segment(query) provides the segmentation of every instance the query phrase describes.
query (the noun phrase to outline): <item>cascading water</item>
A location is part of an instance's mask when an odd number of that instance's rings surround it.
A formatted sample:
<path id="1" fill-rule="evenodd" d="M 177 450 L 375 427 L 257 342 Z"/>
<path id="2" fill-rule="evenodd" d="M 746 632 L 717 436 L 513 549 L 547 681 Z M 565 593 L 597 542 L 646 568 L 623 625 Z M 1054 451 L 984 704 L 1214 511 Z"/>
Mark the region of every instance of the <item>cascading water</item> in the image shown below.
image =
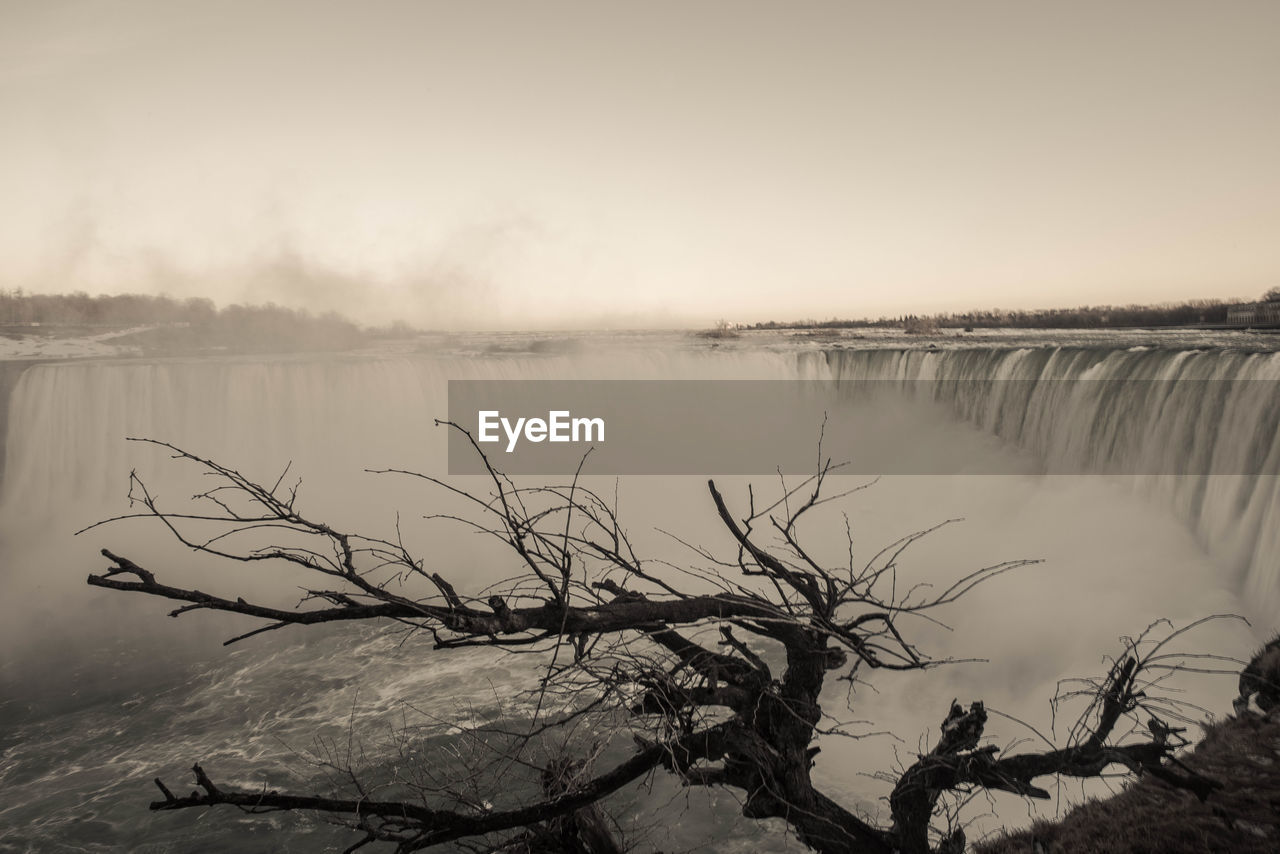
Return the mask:
<path id="1" fill-rule="evenodd" d="M 345 357 L 302 359 L 43 364 L 28 369 L 13 390 L 0 514 L 44 515 L 76 503 L 97 504 L 119 498 L 124 474 L 155 455 L 124 442 L 126 436 L 163 440 L 208 457 L 256 471 L 274 469 L 289 460 L 313 475 L 340 470 L 352 472 L 380 464 L 440 469 L 444 459 L 440 431 L 431 430 L 434 419 L 447 417 L 447 381 L 461 379 L 792 379 L 798 376 L 794 354 L 740 351 L 722 356 L 706 351 L 667 353 L 653 348 L 563 356 L 512 356 L 475 359 L 421 357 Z"/>
<path id="2" fill-rule="evenodd" d="M 446 414 L 449 379 L 811 379 L 924 381 L 932 397 L 965 420 L 1029 452 L 1053 473 L 1106 473 L 1117 463 L 1156 473 L 1182 458 L 1202 460 L 1203 472 L 1232 471 L 1251 474 L 1125 475 L 1123 480 L 1182 519 L 1242 593 L 1264 610 L 1279 598 L 1280 519 L 1280 408 L 1272 391 L 1280 377 L 1280 354 L 1211 350 L 1033 347 L 954 349 L 799 349 L 784 344 L 770 348 L 607 346 L 552 355 L 504 354 L 468 357 L 422 355 L 41 364 L 25 371 L 10 395 L 0 507 L 0 531 L 10 540 L 59 539 L 84 526 L 120 513 L 129 470 L 178 496 L 188 487 L 158 449 L 123 441 L 129 436 L 163 440 L 267 479 L 292 460 L 291 474 L 302 477 L 311 504 L 355 526 L 376 524 L 401 505 L 421 499 L 383 481 L 372 485 L 361 474 L 365 468 L 392 467 L 444 472 L 445 436 L 430 425 Z M 1106 399 L 1118 380 L 1194 381 L 1191 392 Z"/>
<path id="3" fill-rule="evenodd" d="M 1239 589 L 1265 613 L 1280 596 L 1280 438 L 1280 354 L 1209 350 L 1105 349 L 1067 347 L 933 351 L 916 350 L 836 351 L 824 355 L 834 379 L 920 382 L 930 396 L 948 405 L 961 417 L 1033 453 L 1048 470 L 1061 473 L 1141 472 L 1123 476 L 1143 494 L 1176 512 L 1218 562 L 1239 575 Z M 1139 383 L 1149 383 L 1141 394 L 1134 391 Z"/>
<path id="4" fill-rule="evenodd" d="M 446 432 L 431 425 L 445 414 L 450 379 L 1021 379 L 1033 388 L 1023 397 L 941 396 L 956 415 L 900 441 L 952 443 L 968 452 L 972 437 L 995 435 L 1064 471 L 1102 470 L 1118 455 L 1196 453 L 1177 444 L 1187 437 L 1229 455 L 1253 427 L 1255 455 L 1272 414 L 1242 398 L 1206 406 L 1179 400 L 1189 415 L 1222 422 L 1212 429 L 1153 407 L 1139 443 L 1127 445 L 1099 430 L 1103 402 L 1055 396 L 1051 380 L 1097 378 L 1269 379 L 1280 372 L 1280 356 L 1214 351 L 991 347 L 949 351 L 882 349 L 832 351 L 808 341 L 728 342 L 717 348 L 668 335 L 637 346 L 609 342 L 552 354 L 398 355 L 56 363 L 28 367 L 10 393 L 0 514 L 0 593 L 21 605 L 0 632 L 8 664 L 0 689 L 0 718 L 13 741 L 0 768 L 0 786 L 27 793 L 0 807 L 0 819 L 21 827 L 16 839 L 40 850 L 63 840 L 90 850 L 138 849 L 145 841 L 191 849 L 195 840 L 223 839 L 226 850 L 281 850 L 280 838 L 314 849 L 318 828 L 304 819 L 246 843 L 245 826 L 157 818 L 144 810 L 152 776 L 179 777 L 195 758 L 244 774 L 259 768 L 277 786 L 297 760 L 275 740 L 304 746 L 315 733 L 342 732 L 359 696 L 359 725 L 372 732 L 403 715 L 402 700 L 448 717 L 453 698 L 481 704 L 528 674 L 515 665 L 480 657 L 446 658 L 354 628 L 336 632 L 271 633 L 225 651 L 217 642 L 253 626 L 200 612 L 168 621 L 165 603 L 88 588 L 83 576 L 104 566 L 95 550 L 104 546 L 138 560 L 171 583 L 296 603 L 298 578 L 200 560 L 154 526 L 126 521 L 73 539 L 75 529 L 128 511 L 124 496 L 132 469 L 172 508 L 208 483 L 170 460 L 161 448 L 124 441 L 127 435 L 164 440 L 262 479 L 275 479 L 289 460 L 308 514 L 349 529 L 384 535 L 402 511 L 408 537 L 412 520 L 438 509 L 421 484 L 365 474 L 364 468 L 394 467 L 444 473 Z M 1025 719 L 1039 721 L 1058 677 L 1088 673 L 1117 634 L 1139 630 L 1157 615 L 1185 621 L 1239 606 L 1233 590 L 1271 597 L 1276 505 L 1273 452 L 1261 477 L 1124 477 L 1115 491 L 1097 477 L 1047 485 L 1032 477 L 887 478 L 849 509 L 858 549 L 872 553 L 897 537 L 957 515 L 971 520 L 925 540 L 905 570 L 944 584 L 958 573 L 1008 558 L 1045 557 L 1045 566 L 979 589 L 947 617 L 955 632 L 916 627 L 930 652 L 991 658 L 992 669 L 955 668 L 878 683 L 879 694 L 859 694 L 856 716 L 888 724 L 908 740 L 934 727 L 951 696 L 978 698 Z M 643 554 L 689 560 L 649 526 L 676 527 L 682 539 L 726 547 L 701 478 L 623 478 L 622 511 Z M 825 742 L 817 769 L 829 791 L 872 810 L 881 792 L 850 781 L 849 767 L 874 770 L 891 766 L 893 744 Z M 510 563 L 491 563 L 472 539 L 433 529 L 421 552 L 477 588 L 510 574 Z M 816 548 L 839 562 L 846 556 L 843 521 L 811 530 Z M 1225 631 L 1200 640 L 1209 651 L 1240 653 L 1254 640 Z M 58 695 L 51 708 L 22 711 L 39 685 Z M 1195 698 L 1222 707 L 1226 689 L 1215 683 Z M 744 502 L 745 483 L 725 479 L 725 495 Z M 1168 509 L 1184 519 L 1213 559 L 1206 558 Z M 746 841 L 720 851 L 771 847 Z"/>
<path id="5" fill-rule="evenodd" d="M 26 369 L 10 395 L 4 475 L 0 497 L 0 533 L 13 567 L 4 581 L 11 595 L 49 584 L 56 568 L 67 586 L 96 563 L 89 541 L 58 547 L 72 531 L 125 511 L 126 474 L 133 469 L 167 496 L 184 498 L 199 489 L 157 448 L 124 441 L 127 436 L 161 439 L 266 480 L 291 461 L 290 476 L 302 477 L 309 508 L 358 530 L 377 529 L 400 508 L 420 509 L 421 495 L 390 481 L 371 481 L 362 470 L 382 466 L 444 472 L 445 432 L 431 427 L 446 411 L 449 379 L 810 379 L 928 381 L 929 393 L 963 420 L 1031 453 L 1051 472 L 1106 473 L 1115 462 L 1146 464 L 1155 472 L 1172 458 L 1202 458 L 1206 467 L 1255 472 L 1249 475 L 1125 475 L 1121 480 L 1183 520 L 1234 587 L 1261 611 L 1274 606 L 1280 592 L 1275 565 L 1280 556 L 1280 461 L 1274 381 L 1280 378 L 1280 354 L 1209 350 L 1048 347 L 989 347 L 951 350 L 879 349 L 826 350 L 775 341 L 772 347 L 736 346 L 714 349 L 662 340 L 632 346 L 607 344 L 553 354 L 392 355 L 65 363 L 42 364 Z M 1195 394 L 1104 399 L 1114 380 L 1185 380 L 1196 380 Z M 64 603 L 33 595 L 32 619 L 53 620 Z M 67 601 L 89 601 L 83 588 L 64 586 Z M 994 380 L 1017 380 L 1018 393 L 1008 393 Z M 98 595 L 104 608 L 117 608 L 120 597 Z M 1120 402 L 1124 418 L 1113 417 Z"/>
<path id="6" fill-rule="evenodd" d="M 68 620 L 85 626 L 103 622 L 101 639 L 144 631 L 132 617 L 136 605 L 83 587 L 83 575 L 100 564 L 97 547 L 144 549 L 178 565 L 176 579 L 218 570 L 174 545 L 160 529 L 140 525 L 103 529 L 90 537 L 72 538 L 73 531 L 130 511 L 125 496 L 132 470 L 172 508 L 207 486 L 195 471 L 172 462 L 164 449 L 125 440 L 130 437 L 160 440 L 235 468 L 259 481 L 274 480 L 288 463 L 290 479 L 301 479 L 304 505 L 313 515 L 347 526 L 347 530 L 384 532 L 397 512 L 418 515 L 427 512 L 420 484 L 365 474 L 367 467 L 446 473 L 446 430 L 434 428 L 434 420 L 447 417 L 447 388 L 450 379 L 743 378 L 787 379 L 796 376 L 794 353 L 746 352 L 723 357 L 715 351 L 608 348 L 598 352 L 557 355 L 495 355 L 473 358 L 428 355 L 50 363 L 28 367 L 12 391 L 0 509 L 0 549 L 9 568 L 1 582 L 7 595 L 30 604 L 0 629 L 4 657 L 12 667 L 31 667 L 33 647 L 49 652 L 66 647 L 60 627 Z M 254 593 L 268 588 L 285 607 L 296 601 L 296 579 L 285 572 L 278 580 L 248 579 Z M 184 626 L 165 627 L 177 636 L 194 629 Z"/>

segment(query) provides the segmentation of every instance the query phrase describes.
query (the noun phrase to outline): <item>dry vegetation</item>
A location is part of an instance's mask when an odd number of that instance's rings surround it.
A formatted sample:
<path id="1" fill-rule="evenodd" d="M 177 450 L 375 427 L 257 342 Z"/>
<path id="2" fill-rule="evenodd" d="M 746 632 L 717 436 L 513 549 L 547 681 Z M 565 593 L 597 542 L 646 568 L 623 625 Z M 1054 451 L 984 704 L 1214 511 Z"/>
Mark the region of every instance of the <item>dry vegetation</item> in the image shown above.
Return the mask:
<path id="1" fill-rule="evenodd" d="M 131 478 L 132 517 L 158 521 L 185 546 L 226 561 L 304 571 L 312 582 L 295 608 L 168 585 L 169 566 L 153 571 L 104 548 L 111 567 L 88 577 L 89 585 L 180 602 L 171 616 L 212 609 L 256 618 L 257 625 L 227 643 L 294 626 L 373 620 L 410 642 L 427 643 L 437 652 L 478 647 L 537 657 L 538 685 L 523 696 L 532 714 L 474 727 L 444 722 L 495 753 L 482 767 L 456 772 L 443 757 L 372 770 L 349 756 L 326 760 L 334 785 L 320 792 L 234 787 L 244 769 L 192 767 L 198 788 L 185 795 L 157 779 L 156 812 L 234 807 L 253 813 L 292 811 L 317 814 L 358 834 L 350 850 L 381 843 L 400 854 L 458 843 L 476 851 L 614 853 L 626 845 L 610 837 L 610 796 L 661 774 L 681 786 L 731 790 L 744 820 L 779 819 L 800 844 L 823 854 L 957 854 L 966 848 L 965 830 L 952 824 L 953 808 L 984 789 L 1048 800 L 1054 778 L 1090 778 L 1121 769 L 1210 800 L 1223 783 L 1176 762 L 1188 709 L 1164 683 L 1192 663 L 1203 673 L 1218 657 L 1180 650 L 1188 632 L 1213 617 L 1179 628 L 1159 620 L 1131 639 L 1092 677 L 1065 680 L 1058 699 L 1080 710 L 1070 731 L 1044 749 L 1000 748 L 985 732 L 989 712 L 981 701 L 951 702 L 932 747 L 887 781 L 888 821 L 878 821 L 826 795 L 811 776 L 820 735 L 858 737 L 843 729 L 857 692 L 847 694 L 845 711 L 823 709 L 822 692 L 829 680 L 856 685 L 864 673 L 931 670 L 954 660 L 931 657 L 911 641 L 912 627 L 954 607 L 975 587 L 1031 562 L 1013 559 L 955 573 L 950 586 L 931 587 L 899 576 L 899 557 L 935 527 L 893 541 L 865 564 L 854 560 L 852 539 L 825 557 L 805 541 L 830 504 L 870 485 L 824 494 L 833 463 L 824 459 L 813 477 L 729 498 L 709 480 L 707 492 L 721 524 L 715 547 L 691 544 L 685 565 L 637 555 L 612 501 L 577 483 L 518 485 L 493 467 L 472 439 L 489 475 L 487 486 L 470 492 L 428 475 L 388 470 L 454 496 L 459 508 L 430 518 L 450 528 L 476 532 L 502 545 L 511 575 L 475 595 L 454 584 L 466 576 L 409 551 L 399 532 L 387 539 L 346 532 L 301 514 L 296 482 L 258 483 L 225 466 L 162 443 L 152 443 L 205 474 L 212 486 L 188 507 L 165 508 L 135 473 Z M 549 764 L 529 759 L 554 740 L 559 748 Z"/>
<path id="2" fill-rule="evenodd" d="M 1113 798 L 1089 802 L 1071 811 L 1059 822 L 1038 822 L 1029 829 L 976 847 L 977 854 L 1085 854 L 1204 854 L 1208 852 L 1232 852 L 1236 854 L 1271 854 L 1280 849 L 1280 716 L 1274 713 L 1265 717 L 1248 714 L 1209 727 L 1203 741 L 1183 760 L 1189 768 L 1224 785 L 1204 802 L 1188 792 L 1171 787 L 1152 776 L 1142 777 Z"/>

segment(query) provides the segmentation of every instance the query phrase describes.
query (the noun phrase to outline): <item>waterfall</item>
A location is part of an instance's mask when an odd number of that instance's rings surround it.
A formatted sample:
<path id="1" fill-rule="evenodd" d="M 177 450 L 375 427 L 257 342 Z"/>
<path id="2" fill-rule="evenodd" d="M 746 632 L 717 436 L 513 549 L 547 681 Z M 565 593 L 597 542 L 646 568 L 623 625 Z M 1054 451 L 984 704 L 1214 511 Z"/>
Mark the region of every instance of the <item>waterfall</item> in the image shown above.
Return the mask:
<path id="1" fill-rule="evenodd" d="M 100 507 L 121 497 L 129 470 L 163 459 L 163 454 L 125 442 L 126 437 L 157 439 L 249 472 L 275 470 L 291 459 L 298 470 L 323 477 L 325 472 L 358 472 L 367 467 L 389 466 L 442 472 L 445 465 L 443 431 L 433 428 L 433 420 L 447 418 L 447 386 L 450 379 L 790 379 L 797 376 L 795 353 L 744 351 L 723 354 L 708 350 L 673 352 L 649 348 L 546 356 L 527 355 L 478 358 L 399 356 L 179 360 L 41 364 L 25 370 L 12 393 L 0 507 L 0 517 L 64 512 L 70 502 Z"/>
<path id="2" fill-rule="evenodd" d="M 1063 473 L 1143 472 L 1117 475 L 1145 495 L 1176 512 L 1218 563 L 1239 574 L 1239 589 L 1254 602 L 1276 602 L 1280 595 L 1280 527 L 1280 398 L 1275 393 L 1280 375 L 1280 354 L 1213 350 L 1059 348 L 948 350 L 848 350 L 827 352 L 822 358 L 834 379 L 921 381 L 921 389 L 966 420 L 1034 454 L 1049 472 Z"/>
<path id="3" fill-rule="evenodd" d="M 912 639 L 933 654 L 991 659 L 998 667 L 939 670 L 939 684 L 886 682 L 883 693 L 863 695 L 857 713 L 910 734 L 935 729 L 937 712 L 953 696 L 979 698 L 1022 719 L 1041 722 L 1042 705 L 1062 676 L 1091 674 L 1112 639 L 1165 616 L 1181 625 L 1214 612 L 1274 610 L 1277 502 L 1274 412 L 1246 395 L 1231 399 L 1133 400 L 1127 415 L 1141 442 L 1108 416 L 1115 404 L 1057 380 L 1097 378 L 1274 379 L 1280 357 L 1232 352 L 1061 348 L 837 351 L 781 340 L 772 348 L 745 341 L 713 348 L 671 336 L 635 348 L 616 342 L 560 353 L 372 354 L 296 357 L 47 362 L 24 369 L 9 394 L 5 470 L 0 488 L 0 594 L 13 604 L 0 628 L 0 699 L 0 718 L 94 721 L 64 737 L 76 757 L 90 731 L 111 757 L 133 757 L 146 726 L 117 732 L 120 708 L 148 708 L 152 697 L 176 698 L 205 714 L 234 697 L 245 708 L 285 709 L 301 730 L 345 717 L 357 684 L 366 698 L 452 697 L 437 658 L 370 655 L 353 662 L 351 649 L 369 639 L 346 628 L 263 634 L 228 652 L 219 643 L 256 625 L 235 615 L 197 611 L 171 621 L 172 603 L 89 587 L 84 576 L 107 568 L 100 547 L 137 560 L 167 583 L 293 608 L 309 579 L 288 567 L 213 560 L 183 547 L 158 525 L 129 520 L 73 537 L 79 527 L 130 512 L 125 493 L 134 469 L 167 509 L 181 509 L 211 482 L 158 447 L 124 441 L 128 435 L 163 440 L 271 483 L 289 463 L 289 482 L 300 479 L 299 510 L 339 529 L 383 536 L 402 528 L 408 548 L 471 593 L 512 574 L 513 560 L 495 544 L 422 517 L 459 510 L 422 481 L 366 474 L 365 468 L 393 467 L 444 473 L 447 433 L 432 422 L 446 415 L 449 379 L 809 379 L 934 380 L 932 405 L 902 409 L 930 413 L 940 429 L 893 433 L 897 443 L 934 441 L 967 450 L 975 436 L 999 455 L 1016 445 L 1054 471 L 1106 471 L 1114 460 L 1139 454 L 1260 459 L 1266 476 L 1131 476 L 1041 480 L 1033 476 L 892 477 L 811 519 L 806 544 L 825 559 L 860 563 L 899 537 L 962 515 L 968 520 L 930 535 L 903 558 L 903 578 L 938 587 L 979 566 L 1021 557 L 1047 561 L 975 591 L 939 625 L 915 625 Z M 607 482 L 639 554 L 655 560 L 689 561 L 683 541 L 731 550 L 701 478 L 635 478 Z M 1195 644 L 1210 653 L 1239 654 L 1258 640 L 1240 627 L 1214 625 Z M 891 745 L 876 759 L 860 741 L 856 757 L 824 743 L 827 768 L 889 767 Z M 299 668 L 322 675 L 323 705 L 295 711 Z M 242 736 L 238 729 L 204 723 L 198 755 Z M 1221 683 L 1191 685 L 1187 697 L 1212 709 L 1226 705 Z M 716 479 L 736 510 L 747 506 L 746 479 Z M 962 380 L 1021 379 L 1018 395 Z M 122 814 L 132 816 L 133 798 L 114 789 Z M 754 478 L 758 497 L 778 486 L 773 478 Z M 168 705 L 151 718 L 168 727 Z M 77 820 L 88 789 L 75 801 Z"/>
<path id="4" fill-rule="evenodd" d="M 909 737 L 936 730 L 939 712 L 956 696 L 1048 728 L 1045 704 L 1062 677 L 1093 675 L 1113 639 L 1165 616 L 1178 624 L 1225 611 L 1275 612 L 1277 414 L 1269 397 L 1250 397 L 1245 383 L 1197 384 L 1163 397 L 1108 398 L 1109 385 L 1061 380 L 1116 379 L 1275 380 L 1280 356 L 1226 351 L 1017 348 L 829 350 L 789 340 L 706 345 L 671 335 L 635 348 L 615 342 L 558 353 L 376 354 L 294 357 L 48 362 L 9 372 L 4 474 L 0 484 L 0 592 L 11 605 L 0 627 L 0 717 L 12 737 L 6 776 L 16 809 L 40 816 L 20 831 L 36 843 L 83 837 L 126 848 L 159 833 L 179 848 L 192 846 L 186 825 L 157 830 L 138 807 L 137 780 L 210 756 L 226 769 L 287 767 L 315 734 L 345 734 L 357 706 L 366 732 L 403 719 L 401 701 L 440 717 L 456 714 L 455 702 L 487 702 L 528 678 L 526 661 L 434 655 L 427 637 L 386 636 L 350 626 L 267 633 L 228 650 L 219 643 L 257 625 L 235 615 L 196 611 L 171 621 L 173 603 L 88 587 L 85 574 L 107 568 L 100 547 L 137 560 L 167 583 L 293 608 L 307 579 L 289 567 L 213 560 L 183 547 L 158 525 L 127 520 L 72 537 L 81 526 L 130 512 L 125 493 L 134 470 L 165 508 L 180 509 L 212 482 L 155 446 L 124 441 L 128 435 L 163 440 L 271 483 L 288 462 L 303 514 L 347 531 L 404 533 L 407 547 L 470 593 L 521 569 L 499 545 L 424 516 L 458 510 L 422 481 L 366 474 L 365 468 L 446 469 L 446 431 L 432 425 L 447 413 L 449 379 L 865 379 L 929 392 L 929 405 L 899 407 L 930 429 L 886 427 L 890 448 L 936 442 L 951 456 L 976 450 L 1055 472 L 1104 472 L 1185 457 L 1209 467 L 1248 464 L 1260 475 L 1052 477 L 1024 476 L 893 477 L 808 516 L 805 545 L 820 559 L 859 564 L 899 537 L 963 515 L 901 556 L 902 578 L 942 590 L 976 567 L 1018 557 L 1046 560 L 973 591 L 939 623 L 913 624 L 911 639 L 928 653 L 992 661 L 917 674 L 877 674 L 874 692 L 859 689 L 856 716 Z M 637 552 L 651 560 L 690 561 L 687 543 L 733 550 L 700 478 L 635 478 L 608 483 Z M 890 768 L 900 747 L 897 741 L 825 739 L 816 775 L 844 800 L 870 803 L 884 792 L 848 783 L 848 767 Z M 1221 655 L 1245 654 L 1258 639 L 1242 625 L 1215 623 L 1197 631 L 1192 648 Z M 1235 682 L 1183 673 L 1176 685 L 1182 699 L 1222 712 Z M 747 479 L 716 479 L 736 511 L 748 506 Z M 993 720 L 993 738 L 1021 737 L 1022 729 Z M 758 498 L 779 487 L 773 478 L 754 478 Z M 847 698 L 845 686 L 832 684 L 832 708 Z"/>
<path id="5" fill-rule="evenodd" d="M 4 471 L 4 456 L 2 452 L 4 447 L 9 419 L 8 409 L 13 390 L 22 374 L 31 364 L 25 361 L 8 360 L 0 362 L 0 483 L 2 483 Z"/>
<path id="6" fill-rule="evenodd" d="M 259 480 L 274 479 L 290 461 L 290 477 L 301 477 L 307 507 L 320 518 L 341 520 L 354 530 L 381 530 L 399 509 L 421 510 L 422 495 L 401 484 L 370 480 L 365 468 L 394 467 L 444 473 L 446 435 L 432 421 L 446 416 L 449 379 L 823 379 L 930 380 L 935 395 L 959 417 L 1042 459 L 1048 472 L 1108 472 L 1119 462 L 1147 462 L 1152 472 L 1173 457 L 1201 460 L 1205 470 L 1256 471 L 1256 475 L 1123 475 L 1123 481 L 1181 518 L 1232 584 L 1257 604 L 1280 601 L 1276 564 L 1280 557 L 1280 462 L 1275 395 L 1250 393 L 1249 380 L 1280 380 L 1280 355 L 1230 351 L 1049 347 L 1027 348 L 819 350 L 782 343 L 776 347 L 680 345 L 675 337 L 631 347 L 614 343 L 552 354 L 388 355 L 46 363 L 27 367 L 10 393 L 3 480 L 0 484 L 0 551 L 28 580 L 4 579 L 11 596 L 35 589 L 52 569 L 66 578 L 65 596 L 84 597 L 83 570 L 97 566 L 94 549 L 136 536 L 80 538 L 63 547 L 78 528 L 127 511 L 125 494 L 131 469 L 176 502 L 201 490 L 199 476 L 186 476 L 157 448 L 124 441 L 129 435 L 163 440 L 234 467 Z M 1193 385 L 1199 391 L 1116 401 L 1104 397 L 1109 384 L 1059 383 L 1087 379 L 1233 380 Z M 960 380 L 1020 379 L 1016 395 L 998 385 Z M 55 618 L 50 596 L 33 596 Z"/>
<path id="7" fill-rule="evenodd" d="M 217 642 L 243 629 L 233 616 L 213 615 L 158 625 L 165 608 L 84 585 L 85 574 L 103 568 L 100 547 L 145 560 L 174 584 L 250 590 L 285 608 L 295 605 L 304 579 L 284 571 L 238 576 L 240 567 L 219 565 L 178 545 L 162 528 L 141 521 L 116 523 L 76 537 L 78 529 L 136 510 L 126 499 L 133 470 L 167 509 L 190 509 L 189 498 L 213 485 L 197 468 L 171 460 L 165 448 L 125 440 L 128 436 L 160 440 L 231 467 L 260 482 L 273 483 L 288 464 L 288 484 L 301 481 L 299 506 L 309 515 L 350 531 L 388 533 L 403 513 L 406 528 L 444 507 L 443 498 L 416 480 L 367 474 L 369 468 L 397 468 L 440 474 L 447 473 L 447 431 L 433 422 L 447 417 L 447 392 L 450 379 L 787 378 L 796 376 L 794 352 L 749 351 L 726 354 L 703 346 L 683 348 L 628 348 L 612 342 L 599 350 L 576 348 L 564 353 L 400 354 L 46 362 L 12 372 L 0 504 L 0 591 L 8 601 L 24 603 L 0 627 L 0 694 L 7 684 L 66 686 L 51 677 L 26 679 L 32 672 L 66 671 L 62 680 L 80 686 L 114 678 L 116 664 L 103 659 L 112 643 L 131 649 L 147 648 L 159 631 L 170 642 L 168 658 L 216 654 Z M 502 570 L 481 564 L 473 540 L 431 543 L 434 557 L 474 569 L 469 576 L 495 581 Z"/>

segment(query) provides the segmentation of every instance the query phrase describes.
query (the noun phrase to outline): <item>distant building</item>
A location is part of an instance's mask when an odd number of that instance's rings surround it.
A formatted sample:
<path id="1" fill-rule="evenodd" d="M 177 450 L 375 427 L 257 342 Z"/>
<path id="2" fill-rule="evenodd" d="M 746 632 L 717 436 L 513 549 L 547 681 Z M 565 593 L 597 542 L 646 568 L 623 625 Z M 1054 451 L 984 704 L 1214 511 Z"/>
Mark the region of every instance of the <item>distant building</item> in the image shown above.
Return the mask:
<path id="1" fill-rule="evenodd" d="M 1274 301 L 1267 301 L 1229 307 L 1227 311 L 1227 325 L 1242 327 L 1273 327 L 1280 326 L 1280 302 Z"/>
<path id="2" fill-rule="evenodd" d="M 1251 324 L 1255 315 L 1253 304 L 1230 306 L 1227 311 L 1227 322 L 1232 325 L 1246 326 Z"/>

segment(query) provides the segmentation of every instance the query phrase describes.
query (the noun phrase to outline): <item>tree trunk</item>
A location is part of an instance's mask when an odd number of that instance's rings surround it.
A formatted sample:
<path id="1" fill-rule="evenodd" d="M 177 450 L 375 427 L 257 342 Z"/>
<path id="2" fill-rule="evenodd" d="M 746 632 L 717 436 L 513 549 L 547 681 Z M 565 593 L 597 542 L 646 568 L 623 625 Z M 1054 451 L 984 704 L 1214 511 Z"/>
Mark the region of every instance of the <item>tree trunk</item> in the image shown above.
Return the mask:
<path id="1" fill-rule="evenodd" d="M 801 842 L 821 854 L 890 854 L 891 850 L 886 835 L 814 789 L 810 776 L 815 751 L 810 747 L 822 712 L 818 699 L 833 658 L 824 634 L 807 630 L 796 632 L 786 643 L 788 667 L 783 681 L 777 690 L 763 693 L 754 713 L 743 717 L 750 728 L 741 739 L 731 740 L 731 758 L 726 761 L 726 769 L 739 768 L 747 798 L 743 808 L 743 815 L 752 818 L 778 817 L 786 820 Z"/>

